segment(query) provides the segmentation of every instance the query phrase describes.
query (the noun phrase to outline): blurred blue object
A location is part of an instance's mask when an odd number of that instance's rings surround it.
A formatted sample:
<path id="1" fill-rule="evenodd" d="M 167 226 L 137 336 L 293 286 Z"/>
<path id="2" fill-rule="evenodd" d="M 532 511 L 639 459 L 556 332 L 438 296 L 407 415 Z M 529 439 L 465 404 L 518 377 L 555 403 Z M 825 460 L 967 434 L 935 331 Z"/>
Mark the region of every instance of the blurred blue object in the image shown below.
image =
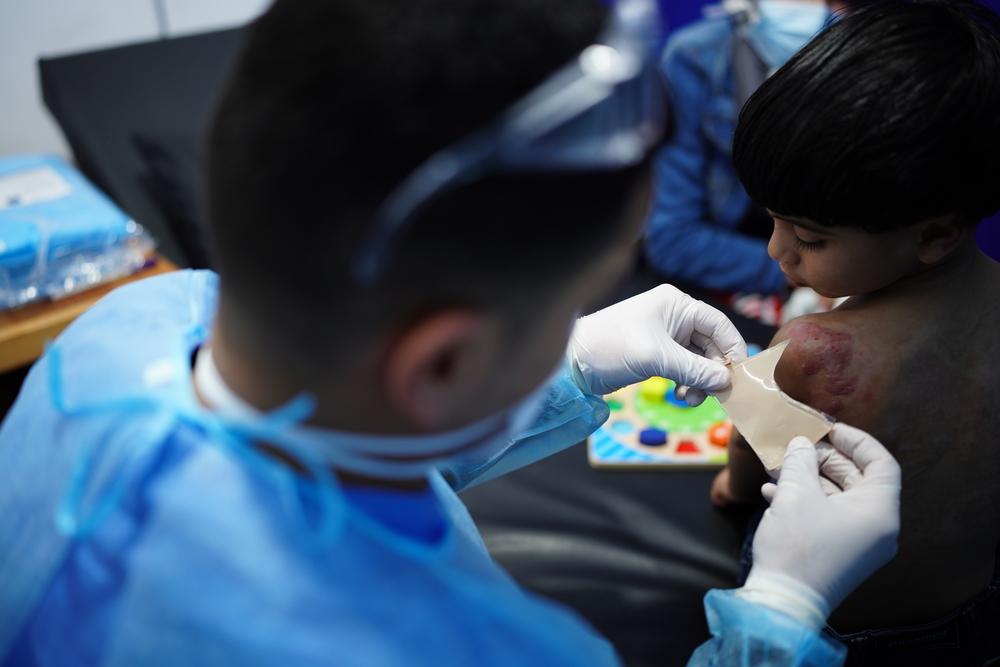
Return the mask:
<path id="1" fill-rule="evenodd" d="M 717 0 L 659 0 L 661 14 L 665 30 L 673 31 L 701 18 L 704 8 L 709 5 L 718 4 Z M 1000 0 L 982 0 L 982 4 L 1000 13 Z"/>
<path id="2" fill-rule="evenodd" d="M 1000 213 L 999 213 L 981 222 L 977 230 L 977 242 L 979 246 L 984 252 L 995 260 L 1000 261 Z"/>
<path id="3" fill-rule="evenodd" d="M 844 646 L 824 636 L 818 636 L 802 625 L 778 612 L 753 605 L 741 599 L 731 590 L 712 590 L 705 596 L 705 609 L 712 638 L 698 649 L 688 663 L 688 667 L 749 667 L 763 665 L 775 667 L 794 665 L 798 667 L 835 667 L 843 664 L 846 654 Z"/>
<path id="4" fill-rule="evenodd" d="M 706 0 L 659 0 L 660 8 L 665 30 L 673 31 L 702 17 L 703 8 L 707 5 L 716 3 Z"/>
<path id="5" fill-rule="evenodd" d="M 666 278 L 704 289 L 768 293 L 782 293 L 787 282 L 776 262 L 768 257 L 766 240 L 745 234 L 742 230 L 748 217 L 753 214 L 753 205 L 738 178 L 732 163 L 730 145 L 742 101 L 757 85 L 740 92 L 733 53 L 737 25 L 729 15 L 718 15 L 673 32 L 661 59 L 661 69 L 673 100 L 675 127 L 673 137 L 658 152 L 655 163 L 655 195 L 645 235 L 645 253 L 651 267 Z M 765 76 L 761 65 L 760 80 Z"/>
<path id="6" fill-rule="evenodd" d="M 42 156 L 20 156 L 0 159 L 0 310 L 17 306 L 42 298 L 60 296 L 132 272 L 144 264 L 153 244 L 138 225 L 78 173 L 75 169 L 58 158 Z"/>

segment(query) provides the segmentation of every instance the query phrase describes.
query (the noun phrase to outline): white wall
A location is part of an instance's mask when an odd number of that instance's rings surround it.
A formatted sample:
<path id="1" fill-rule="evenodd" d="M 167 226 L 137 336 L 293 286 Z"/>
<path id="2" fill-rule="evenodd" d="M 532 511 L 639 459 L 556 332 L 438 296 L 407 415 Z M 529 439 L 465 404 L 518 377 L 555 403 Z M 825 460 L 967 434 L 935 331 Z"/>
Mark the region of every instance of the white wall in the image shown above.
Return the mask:
<path id="1" fill-rule="evenodd" d="M 250 20 L 266 7 L 268 0 L 0 0 L 0 154 L 48 152 L 68 156 L 69 151 L 58 129 L 42 103 L 37 71 L 37 59 L 41 56 L 50 56 L 102 48 L 136 42 L 233 26 Z"/>
<path id="2" fill-rule="evenodd" d="M 258 15 L 270 4 L 269 0 L 162 0 L 169 34 L 176 35 L 229 27 L 246 22 Z M 142 0 L 154 3 L 158 0 Z"/>

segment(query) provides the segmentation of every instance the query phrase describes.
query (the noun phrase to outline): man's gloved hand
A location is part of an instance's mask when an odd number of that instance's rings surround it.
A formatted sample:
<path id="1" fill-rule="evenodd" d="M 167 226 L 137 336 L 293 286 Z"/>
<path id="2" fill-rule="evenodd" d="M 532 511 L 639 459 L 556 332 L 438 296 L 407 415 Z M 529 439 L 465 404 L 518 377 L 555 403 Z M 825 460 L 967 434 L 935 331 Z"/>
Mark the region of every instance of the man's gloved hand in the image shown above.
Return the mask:
<path id="1" fill-rule="evenodd" d="M 891 559 L 896 554 L 899 520 L 900 468 L 890 453 L 874 438 L 865 432 L 843 424 L 836 424 L 828 439 L 838 454 L 817 454 L 816 448 L 805 438 L 794 438 L 789 445 L 778 482 L 765 484 L 761 491 L 771 504 L 765 512 L 754 539 L 753 550 L 754 563 L 746 583 L 737 593 L 740 597 L 781 611 L 816 629 L 821 628 L 830 612 L 862 582 Z M 830 494 L 831 484 L 824 490 L 820 482 L 820 473 L 841 489 Z"/>
<path id="2" fill-rule="evenodd" d="M 732 323 L 719 311 L 669 285 L 665 284 L 578 320 L 569 343 L 568 355 L 576 382 L 589 394 L 602 395 L 654 376 L 662 376 L 697 390 L 688 392 L 687 401 L 695 405 L 704 399 L 704 391 L 718 391 L 730 385 L 730 373 L 723 365 L 724 361 L 738 362 L 747 357 L 746 344 Z"/>

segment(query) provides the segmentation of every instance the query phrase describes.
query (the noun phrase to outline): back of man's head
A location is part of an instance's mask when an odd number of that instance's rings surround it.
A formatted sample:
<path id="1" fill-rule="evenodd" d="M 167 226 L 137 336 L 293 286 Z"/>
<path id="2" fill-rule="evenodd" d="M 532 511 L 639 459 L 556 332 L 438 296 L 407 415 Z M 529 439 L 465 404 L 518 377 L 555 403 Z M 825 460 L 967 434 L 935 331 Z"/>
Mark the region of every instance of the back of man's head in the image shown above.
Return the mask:
<path id="1" fill-rule="evenodd" d="M 433 306 L 460 304 L 528 314 L 554 276 L 573 275 L 593 252 L 618 232 L 617 220 L 640 171 L 636 169 L 610 174 L 501 173 L 444 194 L 427 205 L 395 244 L 382 276 L 372 287 L 359 286 L 350 269 L 379 206 L 400 182 L 433 154 L 488 123 L 595 40 L 606 20 L 607 9 L 596 0 L 280 0 L 251 27 L 209 131 L 207 179 L 208 217 L 225 304 L 256 345 L 308 357 L 321 345 L 346 348 Z"/>

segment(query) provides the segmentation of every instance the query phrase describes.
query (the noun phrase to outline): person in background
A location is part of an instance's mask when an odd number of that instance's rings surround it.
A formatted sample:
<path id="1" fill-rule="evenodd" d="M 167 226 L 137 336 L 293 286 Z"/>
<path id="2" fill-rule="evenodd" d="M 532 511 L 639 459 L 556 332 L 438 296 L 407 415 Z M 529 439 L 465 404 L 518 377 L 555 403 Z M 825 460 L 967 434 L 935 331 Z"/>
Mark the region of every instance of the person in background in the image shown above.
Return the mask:
<path id="1" fill-rule="evenodd" d="M 648 263 L 658 273 L 690 288 L 728 293 L 753 293 L 783 297 L 790 283 L 767 253 L 767 241 L 773 224 L 766 212 L 753 204 L 737 178 L 731 161 L 731 142 L 740 107 L 766 78 L 785 62 L 838 13 L 863 4 L 863 0 L 823 2 L 819 0 L 729 0 L 704 19 L 677 32 L 667 43 L 660 66 L 671 93 L 676 126 L 673 138 L 660 151 L 656 159 L 656 192 L 645 236 L 645 253 Z M 737 311 L 770 324 L 781 324 L 780 299 L 732 303 Z"/>

